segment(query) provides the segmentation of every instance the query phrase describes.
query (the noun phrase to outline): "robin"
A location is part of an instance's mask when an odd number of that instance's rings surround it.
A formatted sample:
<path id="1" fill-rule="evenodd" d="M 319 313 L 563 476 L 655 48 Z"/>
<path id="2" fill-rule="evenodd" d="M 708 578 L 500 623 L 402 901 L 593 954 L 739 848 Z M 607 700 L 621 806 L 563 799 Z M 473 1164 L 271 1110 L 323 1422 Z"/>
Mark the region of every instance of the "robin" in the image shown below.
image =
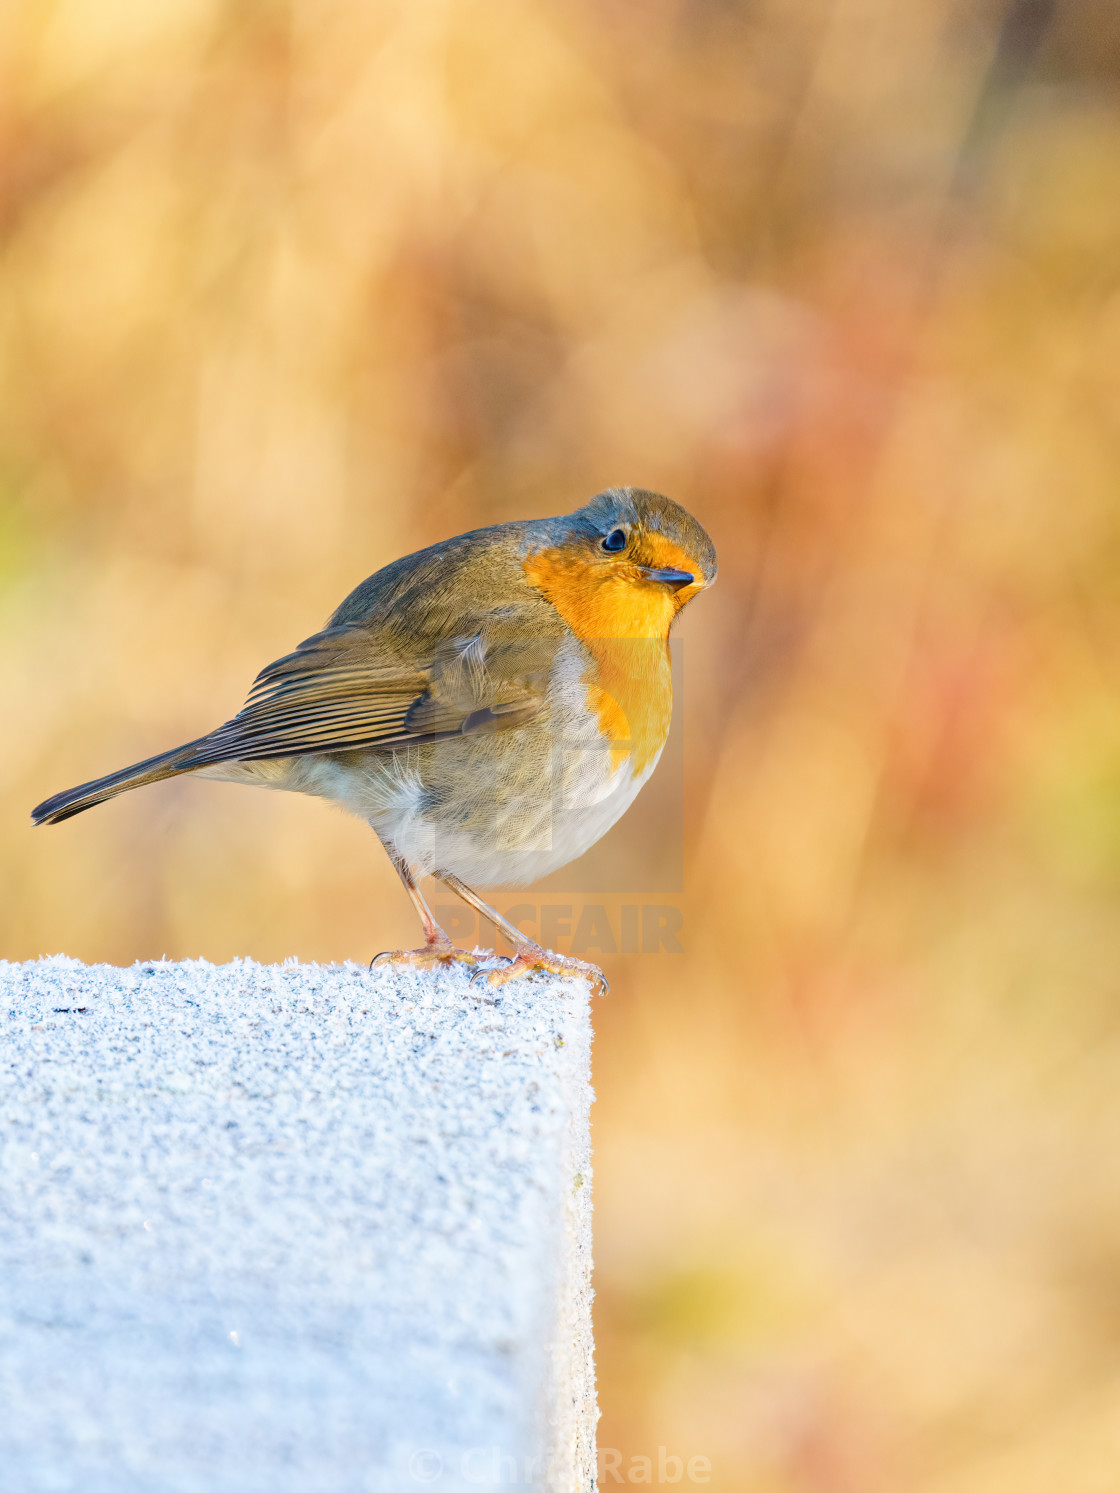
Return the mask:
<path id="1" fill-rule="evenodd" d="M 619 819 L 652 773 L 666 740 L 671 712 L 670 627 L 685 604 L 717 578 L 716 552 L 707 533 L 682 507 L 660 494 L 613 487 L 570 515 L 497 525 L 469 532 L 397 560 L 364 581 L 342 602 L 324 629 L 260 672 L 241 712 L 206 736 L 130 767 L 58 794 L 33 809 L 35 824 L 57 823 L 130 789 L 184 773 L 325 797 L 367 820 L 380 839 L 419 914 L 425 945 L 377 957 L 424 967 L 478 957 L 456 947 L 436 921 L 417 883 L 428 874 L 441 881 L 506 935 L 516 949 L 512 962 L 484 973 L 493 984 L 537 970 L 589 974 L 605 989 L 598 969 L 542 949 L 480 898 L 468 884 L 507 885 L 533 881 L 581 855 Z"/>

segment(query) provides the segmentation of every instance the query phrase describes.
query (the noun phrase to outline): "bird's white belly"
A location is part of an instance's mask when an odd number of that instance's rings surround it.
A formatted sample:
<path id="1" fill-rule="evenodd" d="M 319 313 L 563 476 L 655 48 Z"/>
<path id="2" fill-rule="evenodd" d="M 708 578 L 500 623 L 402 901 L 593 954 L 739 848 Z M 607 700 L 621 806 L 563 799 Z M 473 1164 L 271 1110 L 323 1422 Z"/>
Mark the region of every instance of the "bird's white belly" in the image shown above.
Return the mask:
<path id="1" fill-rule="evenodd" d="M 547 715 L 524 727 L 490 736 L 468 736 L 426 745 L 232 765 L 239 779 L 328 798 L 364 818 L 407 862 L 418 876 L 447 871 L 467 882 L 488 886 L 528 884 L 577 858 L 599 840 L 627 810 L 656 765 L 661 749 L 635 771 L 632 757 L 602 736 L 596 716 L 587 709 L 586 654 L 574 647 L 557 656 Z"/>
<path id="2" fill-rule="evenodd" d="M 543 779 L 534 774 L 521 781 L 515 767 L 474 792 L 468 804 L 433 797 L 432 775 L 414 748 L 371 760 L 360 775 L 325 758 L 305 759 L 300 770 L 303 790 L 329 797 L 369 821 L 376 831 L 399 852 L 419 876 L 447 870 L 467 882 L 487 886 L 528 884 L 575 859 L 597 842 L 628 809 L 656 764 L 656 759 L 636 775 L 627 757 L 612 769 L 610 753 L 596 747 L 566 750 Z"/>
<path id="3" fill-rule="evenodd" d="M 491 825 L 451 826 L 435 820 L 421 826 L 408 818 L 391 838 L 411 862 L 432 871 L 449 870 L 467 882 L 490 886 L 528 884 L 575 860 L 599 840 L 629 808 L 655 764 L 640 775 L 634 775 L 627 760 L 596 785 L 583 784 L 593 791 L 560 791 L 534 803 L 522 801 L 495 814 Z"/>

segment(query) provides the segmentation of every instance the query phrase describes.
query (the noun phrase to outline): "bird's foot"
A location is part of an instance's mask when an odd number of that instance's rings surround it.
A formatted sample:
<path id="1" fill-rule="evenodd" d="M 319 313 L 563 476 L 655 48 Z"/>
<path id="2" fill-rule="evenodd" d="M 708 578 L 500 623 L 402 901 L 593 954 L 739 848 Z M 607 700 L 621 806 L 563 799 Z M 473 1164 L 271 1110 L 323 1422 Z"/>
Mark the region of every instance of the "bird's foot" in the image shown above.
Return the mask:
<path id="1" fill-rule="evenodd" d="M 376 965 L 385 964 L 398 968 L 436 969 L 449 966 L 454 963 L 463 963 L 474 966 L 479 964 L 485 953 L 460 949 L 448 940 L 431 940 L 422 947 L 414 949 L 383 951 L 370 960 L 370 970 Z"/>
<path id="2" fill-rule="evenodd" d="M 500 986 L 511 980 L 523 978 L 535 972 L 549 973 L 562 976 L 575 975 L 590 980 L 593 994 L 607 995 L 609 985 L 602 971 L 594 964 L 567 956 L 562 956 L 535 944 L 528 944 L 520 947 L 512 960 L 501 968 L 478 970 L 471 983 L 484 981 L 493 986 Z"/>

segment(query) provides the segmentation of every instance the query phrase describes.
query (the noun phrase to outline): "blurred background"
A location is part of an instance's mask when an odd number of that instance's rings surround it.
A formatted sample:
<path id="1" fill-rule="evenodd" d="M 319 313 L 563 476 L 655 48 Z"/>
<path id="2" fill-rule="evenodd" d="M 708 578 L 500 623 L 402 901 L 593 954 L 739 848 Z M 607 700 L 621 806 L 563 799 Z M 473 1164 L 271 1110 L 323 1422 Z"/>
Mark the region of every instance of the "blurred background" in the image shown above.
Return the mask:
<path id="1" fill-rule="evenodd" d="M 236 710 L 256 669 L 316 629 L 354 583 L 401 553 L 482 523 L 571 510 L 608 483 L 649 485 L 685 502 L 717 540 L 721 581 L 683 620 L 684 954 L 607 958 L 612 991 L 596 1008 L 596 1198 L 600 1443 L 622 1457 L 707 1456 L 722 1493 L 1113 1493 L 1120 1483 L 1120 11 L 1112 0 L 83 0 L 12 0 L 0 9 L 0 949 L 6 957 L 358 959 L 416 938 L 409 905 L 368 830 L 317 802 L 183 780 L 143 791 L 56 829 L 30 831 L 28 809 L 47 794 L 199 734 Z"/>

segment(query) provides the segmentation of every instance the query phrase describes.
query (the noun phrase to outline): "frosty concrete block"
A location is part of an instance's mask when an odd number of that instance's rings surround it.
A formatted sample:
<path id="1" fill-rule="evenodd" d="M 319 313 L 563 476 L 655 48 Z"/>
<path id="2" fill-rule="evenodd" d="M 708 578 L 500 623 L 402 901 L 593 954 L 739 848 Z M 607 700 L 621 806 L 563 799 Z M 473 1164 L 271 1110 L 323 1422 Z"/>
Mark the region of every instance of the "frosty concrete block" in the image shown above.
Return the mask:
<path id="1" fill-rule="evenodd" d="M 164 963 L 121 969 L 58 958 L 0 966 L 0 1214 L 0 1461 L 8 1488 L 45 1493 L 338 1493 L 509 1487 L 580 1493 L 593 1486 L 595 1404 L 590 1316 L 589 995 L 586 982 L 535 979 L 486 990 L 461 967 L 433 974 L 348 966 Z"/>

